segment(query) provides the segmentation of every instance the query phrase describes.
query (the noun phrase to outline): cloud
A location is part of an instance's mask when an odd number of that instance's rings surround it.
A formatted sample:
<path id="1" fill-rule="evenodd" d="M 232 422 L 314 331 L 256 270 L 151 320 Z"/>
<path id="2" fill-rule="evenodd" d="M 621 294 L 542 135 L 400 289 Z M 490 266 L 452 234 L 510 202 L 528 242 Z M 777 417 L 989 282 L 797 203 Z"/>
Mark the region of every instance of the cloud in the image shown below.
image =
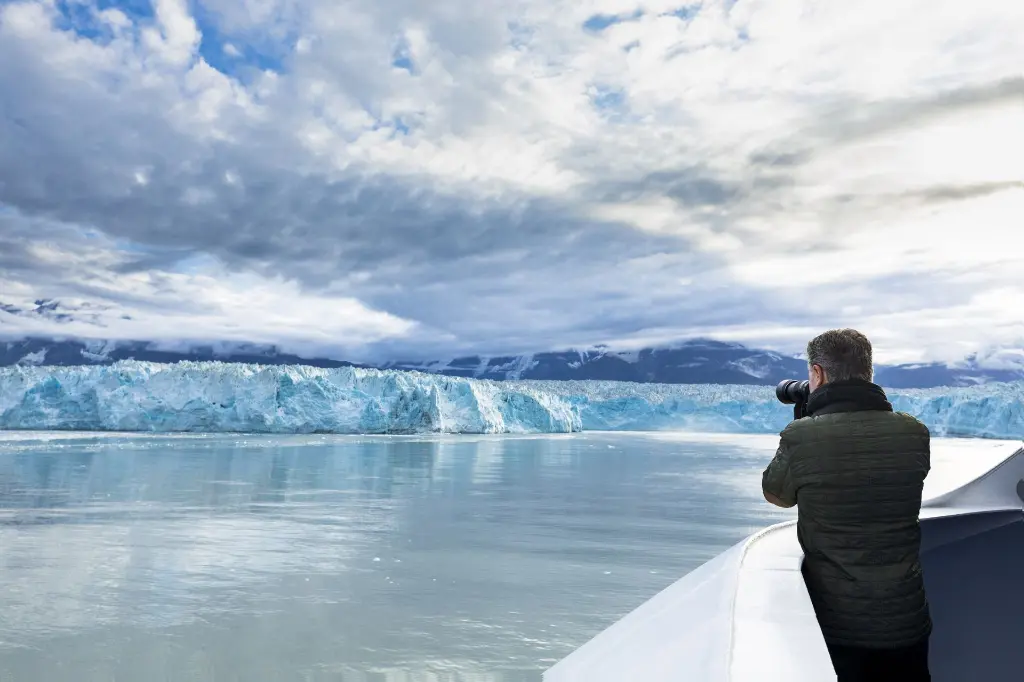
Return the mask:
<path id="1" fill-rule="evenodd" d="M 83 234 L 65 226 L 0 214 L 0 252 L 11 256 L 0 261 L 0 336 L 45 335 L 93 339 L 133 339 L 142 337 L 165 345 L 191 341 L 280 344 L 287 348 L 315 353 L 324 349 L 343 349 L 357 353 L 377 340 L 406 337 L 417 328 L 416 323 L 369 307 L 350 297 L 306 290 L 296 281 L 247 271 L 229 271 L 209 256 L 201 255 L 179 260 L 174 268 L 138 266 L 139 250 L 121 248 L 102 233 Z M 51 292 L 53 299 L 33 298 L 41 291 Z"/>
<path id="2" fill-rule="evenodd" d="M 997 0 L 952 12 L 921 0 L 851 5 L 750 0 L 692 3 L 602 1 L 569 6 L 540 2 L 266 0 L 133 3 L 101 10 L 95 4 L 24 0 L 0 5 L 0 299 L 21 308 L 44 299 L 78 312 L 72 322 L 0 313 L 0 334 L 55 333 L 124 338 L 241 339 L 365 356 L 519 352 L 598 343 L 629 345 L 703 335 L 798 351 L 813 331 L 838 324 L 859 326 L 879 341 L 880 360 L 956 359 L 987 347 L 1024 341 L 1024 321 L 1012 301 L 1024 299 L 1019 226 L 1024 197 L 1021 137 L 1020 12 Z M 78 319 L 85 304 L 100 317 Z"/>

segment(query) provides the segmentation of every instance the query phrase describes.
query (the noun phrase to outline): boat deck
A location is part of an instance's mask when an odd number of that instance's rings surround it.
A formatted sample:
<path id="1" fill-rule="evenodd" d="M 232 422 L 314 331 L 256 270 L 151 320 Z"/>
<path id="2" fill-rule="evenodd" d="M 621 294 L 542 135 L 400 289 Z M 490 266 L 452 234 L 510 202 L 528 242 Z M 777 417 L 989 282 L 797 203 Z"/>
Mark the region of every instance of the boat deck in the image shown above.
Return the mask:
<path id="1" fill-rule="evenodd" d="M 548 671 L 544 682 L 619 682 L 623 680 L 715 682 L 821 682 L 836 678 L 800 572 L 803 555 L 797 540 L 794 520 L 761 530 L 684 577 Z M 932 452 L 932 470 L 926 480 L 922 513 L 922 561 L 934 625 L 931 646 L 932 675 L 936 682 L 971 680 L 1019 682 L 1024 676 L 1024 600 L 1019 578 L 1024 574 L 1024 502 L 1017 487 L 1024 488 L 1024 450 L 1019 442 L 966 440 L 946 441 Z"/>

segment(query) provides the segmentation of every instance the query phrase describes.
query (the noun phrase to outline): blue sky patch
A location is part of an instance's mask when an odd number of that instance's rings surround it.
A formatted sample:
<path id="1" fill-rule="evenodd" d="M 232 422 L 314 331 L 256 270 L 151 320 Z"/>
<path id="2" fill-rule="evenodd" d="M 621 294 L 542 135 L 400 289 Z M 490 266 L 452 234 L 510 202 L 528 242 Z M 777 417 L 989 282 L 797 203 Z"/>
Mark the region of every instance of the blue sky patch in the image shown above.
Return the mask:
<path id="1" fill-rule="evenodd" d="M 688 5 L 677 9 L 667 13 L 667 15 L 676 17 L 684 21 L 690 21 L 698 15 L 701 9 L 701 4 Z"/>
<path id="2" fill-rule="evenodd" d="M 594 15 L 587 19 L 583 24 L 584 29 L 591 32 L 600 32 L 615 24 L 627 22 L 631 21 L 635 21 L 643 16 L 643 11 L 639 9 L 631 13 L 614 15 L 600 14 Z"/>
<path id="3" fill-rule="evenodd" d="M 225 74 L 245 81 L 248 75 L 268 70 L 282 72 L 293 41 L 268 40 L 257 43 L 242 36 L 225 35 L 220 29 L 215 14 L 197 4 L 189 8 L 202 36 L 198 52 L 209 65 Z M 103 45 L 114 38 L 112 28 L 99 18 L 99 12 L 110 9 L 116 9 L 122 12 L 136 25 L 153 25 L 156 19 L 151 0 L 95 0 L 94 4 L 73 0 L 57 0 L 56 5 L 59 14 L 56 26 L 62 30 L 73 32 L 77 35 Z"/>
<path id="4" fill-rule="evenodd" d="M 397 118 L 391 123 L 396 133 L 403 135 L 408 135 L 410 132 L 410 128 L 401 118 Z"/>
<path id="5" fill-rule="evenodd" d="M 222 33 L 213 14 L 200 7 L 195 7 L 193 16 L 202 35 L 199 49 L 199 53 L 209 65 L 227 75 L 243 81 L 251 74 L 266 71 L 282 72 L 294 40 L 274 42 L 271 48 L 269 40 L 266 45 L 258 45 L 242 36 L 232 36 Z"/>
<path id="6" fill-rule="evenodd" d="M 59 30 L 72 32 L 79 36 L 100 44 L 105 44 L 113 40 L 114 34 L 110 27 L 98 18 L 96 8 L 92 6 L 68 0 L 60 0 L 54 5 L 59 14 L 54 24 Z M 101 4 L 98 9 L 106 9 Z"/>
<path id="7" fill-rule="evenodd" d="M 594 107 L 603 113 L 613 114 L 622 110 L 626 104 L 626 93 L 623 89 L 600 85 L 594 88 L 590 95 L 590 99 Z"/>
<path id="8" fill-rule="evenodd" d="M 519 49 L 527 47 L 533 39 L 536 30 L 532 27 L 516 21 L 506 23 L 511 38 L 510 43 L 514 48 Z"/>
<path id="9" fill-rule="evenodd" d="M 411 54 L 409 43 L 403 36 L 397 42 L 392 52 L 392 59 L 391 63 L 393 67 L 405 70 L 411 73 L 415 73 L 415 69 Z"/>
<path id="10" fill-rule="evenodd" d="M 151 0 L 96 0 L 96 8 L 101 11 L 107 9 L 118 9 L 134 21 L 141 19 L 153 19 L 155 16 Z M 78 4 L 76 3 L 70 3 L 66 0 L 62 0 L 61 4 Z"/>
<path id="11" fill-rule="evenodd" d="M 410 134 L 411 130 L 410 126 L 399 116 L 389 120 L 378 119 L 373 125 L 372 130 L 389 130 L 393 131 L 391 137 L 406 136 Z"/>

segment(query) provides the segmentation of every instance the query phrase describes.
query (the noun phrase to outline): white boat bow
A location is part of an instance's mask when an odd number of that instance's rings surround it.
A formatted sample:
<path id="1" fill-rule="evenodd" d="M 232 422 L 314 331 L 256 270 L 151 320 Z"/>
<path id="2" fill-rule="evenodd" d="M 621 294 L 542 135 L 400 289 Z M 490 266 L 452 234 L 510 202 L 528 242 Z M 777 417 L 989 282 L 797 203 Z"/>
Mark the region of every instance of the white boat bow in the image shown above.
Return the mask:
<path id="1" fill-rule="evenodd" d="M 800 570 L 803 555 L 796 536 L 796 521 L 787 521 L 755 533 L 674 583 L 548 670 L 544 682 L 825 682 L 836 679 Z M 933 441 L 932 470 L 926 480 L 921 516 L 923 567 L 934 627 L 930 645 L 932 676 L 935 682 L 982 680 L 989 682 L 1020 682 L 1024 677 L 1024 591 L 1024 446 L 1013 441 Z"/>

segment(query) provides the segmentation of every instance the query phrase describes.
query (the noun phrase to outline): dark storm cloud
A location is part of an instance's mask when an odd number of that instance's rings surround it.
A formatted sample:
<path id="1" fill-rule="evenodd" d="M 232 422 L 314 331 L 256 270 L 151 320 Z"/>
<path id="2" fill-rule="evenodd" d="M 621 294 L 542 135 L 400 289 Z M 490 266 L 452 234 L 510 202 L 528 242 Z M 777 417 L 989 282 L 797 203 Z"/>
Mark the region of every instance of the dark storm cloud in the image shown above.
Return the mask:
<path id="1" fill-rule="evenodd" d="M 931 119 L 962 111 L 969 111 L 988 106 L 1004 104 L 1019 104 L 1024 96 L 1024 76 L 975 85 L 952 88 L 937 93 L 880 102 L 846 102 L 838 105 L 834 114 L 827 119 L 828 136 L 834 140 L 849 141 L 852 137 L 862 138 L 921 125 Z"/>
<path id="2" fill-rule="evenodd" d="M 940 92 L 917 96 L 870 101 L 848 96 L 835 98 L 829 103 L 821 105 L 816 116 L 809 124 L 774 142 L 768 147 L 750 156 L 750 163 L 756 167 L 770 167 L 782 170 L 801 166 L 838 145 L 846 145 L 859 140 L 866 140 L 899 131 L 913 130 L 941 117 L 1024 101 L 1024 77 L 1015 77 L 974 85 L 953 87 Z"/>
<path id="3" fill-rule="evenodd" d="M 717 177 L 708 169 L 697 167 L 685 167 L 677 169 L 657 171 L 634 178 L 624 178 L 617 181 L 599 183 L 589 188 L 588 195 L 591 201 L 624 202 L 633 201 L 652 194 L 658 194 L 672 199 L 684 205 L 693 207 L 720 206 L 741 201 L 745 196 L 744 187 L 736 180 Z"/>
<path id="4" fill-rule="evenodd" d="M 917 199 L 927 203 L 936 203 L 967 200 L 987 196 L 1014 189 L 1024 189 L 1024 180 L 1016 181 L 982 183 L 958 186 L 944 185 L 929 187 L 919 191 L 906 193 L 908 198 Z"/>

